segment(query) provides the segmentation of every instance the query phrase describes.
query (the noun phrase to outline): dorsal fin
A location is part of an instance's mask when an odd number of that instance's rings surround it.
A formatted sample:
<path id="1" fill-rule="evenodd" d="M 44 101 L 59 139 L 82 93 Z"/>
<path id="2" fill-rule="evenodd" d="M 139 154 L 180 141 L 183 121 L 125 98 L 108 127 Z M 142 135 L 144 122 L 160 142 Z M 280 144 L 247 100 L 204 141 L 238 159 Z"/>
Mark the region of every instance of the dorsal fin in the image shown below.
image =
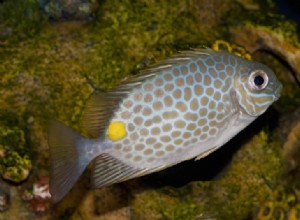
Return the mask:
<path id="1" fill-rule="evenodd" d="M 207 49 L 193 49 L 184 51 L 180 51 L 176 54 L 172 55 L 171 57 L 161 61 L 159 61 L 155 63 L 150 65 L 144 69 L 139 72 L 139 74 L 130 77 L 123 81 L 121 81 L 122 84 L 118 89 L 122 90 L 123 89 L 131 88 L 141 84 L 145 80 L 160 74 L 161 73 L 170 69 L 175 65 L 186 62 L 188 62 L 192 59 L 201 56 L 205 56 L 212 55 L 210 54 L 217 52 L 209 48 L 205 48 Z"/>
<path id="2" fill-rule="evenodd" d="M 86 106 L 82 116 L 81 123 L 82 128 L 92 137 L 95 138 L 101 136 L 105 130 L 105 129 L 115 107 L 117 105 L 119 101 L 122 97 L 120 96 L 113 96 L 108 93 L 104 92 L 96 92 L 91 95 L 91 96 L 86 104 Z"/>
<path id="3" fill-rule="evenodd" d="M 194 58 L 200 55 L 206 56 L 211 54 L 216 51 L 209 49 L 196 49 L 194 50 L 186 51 L 182 51 L 177 54 L 172 56 L 169 58 L 149 66 L 138 74 L 134 76 L 130 77 L 123 81 L 121 81 L 121 85 L 114 89 L 110 90 L 106 92 L 99 91 L 92 94 L 87 104 L 84 112 L 82 118 L 81 124 L 84 130 L 92 137 L 97 137 L 102 136 L 109 122 L 116 107 L 120 102 L 124 98 L 135 88 L 141 85 L 144 81 L 172 68 L 176 64 L 187 62 Z"/>

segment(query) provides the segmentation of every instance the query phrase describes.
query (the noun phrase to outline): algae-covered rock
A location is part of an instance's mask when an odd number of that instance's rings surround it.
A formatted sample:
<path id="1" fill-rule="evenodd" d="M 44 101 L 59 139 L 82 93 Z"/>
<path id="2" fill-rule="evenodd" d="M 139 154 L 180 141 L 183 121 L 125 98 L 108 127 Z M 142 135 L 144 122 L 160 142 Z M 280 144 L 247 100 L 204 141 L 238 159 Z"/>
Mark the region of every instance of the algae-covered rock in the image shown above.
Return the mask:
<path id="1" fill-rule="evenodd" d="M 24 136 L 24 132 L 18 128 L 0 127 L 0 173 L 3 179 L 11 181 L 15 183 L 19 183 L 27 179 L 32 169 L 32 164 L 28 154 L 28 150 L 26 149 Z"/>
<path id="2" fill-rule="evenodd" d="M 233 156 L 231 163 L 222 176 L 215 181 L 211 183 L 211 187 L 208 193 L 209 196 L 207 200 L 208 209 L 215 212 L 218 217 L 217 219 L 230 219 L 234 216 L 237 219 L 247 219 L 254 207 L 258 206 L 260 201 L 268 194 L 270 190 L 265 180 L 272 182 L 276 182 L 281 173 L 281 156 L 280 145 L 274 141 L 266 131 L 262 130 L 259 134 L 248 140 Z"/>
<path id="3" fill-rule="evenodd" d="M 290 185 L 286 185 L 286 183 L 283 183 L 271 189 L 270 187 L 270 193 L 260 205 L 259 207 L 255 212 L 253 220 L 261 220 L 282 219 L 295 220 L 299 219 L 299 209 L 300 205 L 299 201 L 300 197 L 299 190 L 294 186 Z"/>
<path id="4" fill-rule="evenodd" d="M 97 1 L 95 0 L 44 0 L 40 0 L 38 1 L 40 6 L 50 18 L 58 20 L 59 19 L 66 19 L 70 20 L 75 19 L 86 19 L 91 18 L 96 9 L 98 5 Z"/>
<path id="5" fill-rule="evenodd" d="M 29 175 L 32 168 L 31 162 L 28 157 L 28 156 L 21 157 L 18 153 L 14 152 L 15 153 L 9 153 L 5 155 L 5 159 L 3 159 L 1 167 L 1 174 L 4 179 L 17 183 L 19 183 L 25 180 Z"/>
<path id="6" fill-rule="evenodd" d="M 32 37 L 36 35 L 45 23 L 42 21 L 46 20 L 40 11 L 38 7 L 38 2 L 35 0 L 21 0 L 23 1 L 15 0 L 4 0 L 0 4 L 0 46 L 4 43 L 1 41 L 8 38 L 13 39 L 17 41 L 28 36 Z M 2 52 L 0 49 L 0 53 Z"/>
<path id="7" fill-rule="evenodd" d="M 215 213 L 208 210 L 204 203 L 205 197 L 205 193 L 208 188 L 209 184 L 207 183 L 202 183 L 198 185 L 191 183 L 179 188 L 175 187 L 163 187 L 159 189 L 152 189 L 147 188 L 139 192 L 135 192 L 134 196 L 130 202 L 131 206 L 131 215 L 133 219 L 177 219 L 181 219 L 185 220 L 190 219 L 206 219 L 215 218 Z"/>
<path id="8" fill-rule="evenodd" d="M 300 160 L 300 112 L 298 111 L 292 116 L 293 124 L 288 133 L 288 135 L 286 141 L 283 146 L 283 154 L 284 162 L 285 167 L 284 168 L 286 173 L 292 172 L 296 170 L 299 170 Z"/>

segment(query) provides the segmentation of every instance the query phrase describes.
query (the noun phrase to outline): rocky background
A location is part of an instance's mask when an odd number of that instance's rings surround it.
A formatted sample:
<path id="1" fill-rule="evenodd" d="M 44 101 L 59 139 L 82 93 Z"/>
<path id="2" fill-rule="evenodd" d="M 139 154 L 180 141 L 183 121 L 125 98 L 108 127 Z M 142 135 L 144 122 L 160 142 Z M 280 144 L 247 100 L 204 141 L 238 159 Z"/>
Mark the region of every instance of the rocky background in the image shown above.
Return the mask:
<path id="1" fill-rule="evenodd" d="M 117 1 L 81 0 L 0 0 L 0 214 L 0 219 L 75 219 L 125 220 L 130 219 L 260 219 L 300 219 L 300 47 L 296 24 L 279 14 L 277 5 L 271 0 L 186 0 L 163 1 L 143 0 L 137 1 L 123 0 Z M 250 57 L 271 67 L 283 84 L 282 97 L 263 115 L 218 151 L 199 161 L 188 161 L 154 174 L 96 190 L 88 189 L 89 173 L 88 169 L 75 187 L 60 204 L 51 204 L 48 188 L 49 176 L 49 165 L 47 137 L 47 124 L 50 119 L 55 118 L 80 131 L 80 117 L 86 101 L 93 90 L 88 78 L 98 87 L 104 89 L 113 88 L 126 76 L 137 73 L 143 67 L 183 49 L 205 47 L 228 50 L 241 56 Z"/>

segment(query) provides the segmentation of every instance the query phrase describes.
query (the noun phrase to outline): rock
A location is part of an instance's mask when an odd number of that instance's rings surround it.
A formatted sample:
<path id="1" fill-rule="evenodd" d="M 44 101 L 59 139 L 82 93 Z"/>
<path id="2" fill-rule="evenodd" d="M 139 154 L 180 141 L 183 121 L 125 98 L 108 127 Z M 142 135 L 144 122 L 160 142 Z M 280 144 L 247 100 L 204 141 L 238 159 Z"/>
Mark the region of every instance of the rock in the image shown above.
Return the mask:
<path id="1" fill-rule="evenodd" d="M 47 15 L 51 18 L 56 20 L 60 19 L 71 20 L 82 20 L 87 19 L 92 17 L 94 11 L 97 6 L 97 1 L 93 0 L 39 0 L 39 3 L 41 7 Z"/>
<path id="2" fill-rule="evenodd" d="M 16 128 L 12 128 L 5 126 L 1 126 L 0 129 L 0 174 L 3 179 L 16 183 L 19 183 L 27 179 L 32 169 L 31 161 L 27 153 L 28 150 L 25 145 L 25 141 L 24 134 L 23 130 Z"/>
<path id="3" fill-rule="evenodd" d="M 287 139 L 283 146 L 283 158 L 285 167 L 284 168 L 284 173 L 286 174 L 293 171 L 298 170 L 299 172 L 300 158 L 300 110 L 293 115 L 295 117 L 292 117 L 294 121 L 293 125 L 288 134 Z"/>
<path id="4" fill-rule="evenodd" d="M 0 180 L 0 212 L 7 210 L 10 206 L 10 191 L 8 186 Z"/>
<path id="5" fill-rule="evenodd" d="M 271 52 L 278 56 L 283 60 L 288 63 L 300 83 L 300 44 L 297 38 L 297 34 L 296 27 L 293 23 L 287 21 L 281 25 L 282 29 L 279 27 L 276 29 L 269 26 L 258 25 L 254 25 L 250 23 L 244 24 L 246 25 L 231 28 L 231 32 L 233 33 L 233 40 L 237 43 L 244 46 L 246 49 L 252 53 L 258 50 L 266 50 Z M 248 40 L 251 39 L 251 41 Z"/>
<path id="6" fill-rule="evenodd" d="M 49 178 L 47 177 L 43 177 L 36 179 L 29 187 L 25 189 L 22 195 L 22 199 L 26 202 L 28 208 L 36 213 L 41 214 L 42 214 L 48 211 L 50 206 L 50 200 L 51 196 L 49 192 Z"/>
<path id="7" fill-rule="evenodd" d="M 283 219 L 294 220 L 299 219 L 299 210 L 300 206 L 299 199 L 300 194 L 298 189 L 293 186 L 280 184 L 272 189 L 270 189 L 270 193 L 264 201 L 260 204 L 253 217 L 254 220 L 264 220 L 279 219 Z"/>
<path id="8" fill-rule="evenodd" d="M 24 158 L 20 157 L 16 152 L 15 154 L 9 155 L 9 160 L 13 161 L 13 163 L 16 163 L 11 167 L 6 167 L 2 168 L 2 175 L 3 179 L 16 183 L 19 183 L 27 179 L 32 169 L 31 161 L 26 157 Z"/>

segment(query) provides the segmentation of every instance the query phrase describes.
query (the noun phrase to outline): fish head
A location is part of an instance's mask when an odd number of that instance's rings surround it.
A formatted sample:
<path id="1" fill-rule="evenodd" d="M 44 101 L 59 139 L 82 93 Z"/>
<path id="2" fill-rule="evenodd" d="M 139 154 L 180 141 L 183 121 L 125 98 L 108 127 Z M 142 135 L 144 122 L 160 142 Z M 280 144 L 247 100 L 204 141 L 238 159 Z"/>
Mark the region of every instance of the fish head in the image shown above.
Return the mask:
<path id="1" fill-rule="evenodd" d="M 282 89 L 282 85 L 278 79 L 273 71 L 268 67 L 260 63 L 256 62 L 252 62 L 243 60 L 237 69 L 234 82 L 234 88 L 233 88 L 235 96 L 234 99 L 237 103 L 235 103 L 238 107 L 240 111 L 245 113 L 250 116 L 256 117 L 264 113 L 270 105 L 274 102 L 279 99 Z"/>

